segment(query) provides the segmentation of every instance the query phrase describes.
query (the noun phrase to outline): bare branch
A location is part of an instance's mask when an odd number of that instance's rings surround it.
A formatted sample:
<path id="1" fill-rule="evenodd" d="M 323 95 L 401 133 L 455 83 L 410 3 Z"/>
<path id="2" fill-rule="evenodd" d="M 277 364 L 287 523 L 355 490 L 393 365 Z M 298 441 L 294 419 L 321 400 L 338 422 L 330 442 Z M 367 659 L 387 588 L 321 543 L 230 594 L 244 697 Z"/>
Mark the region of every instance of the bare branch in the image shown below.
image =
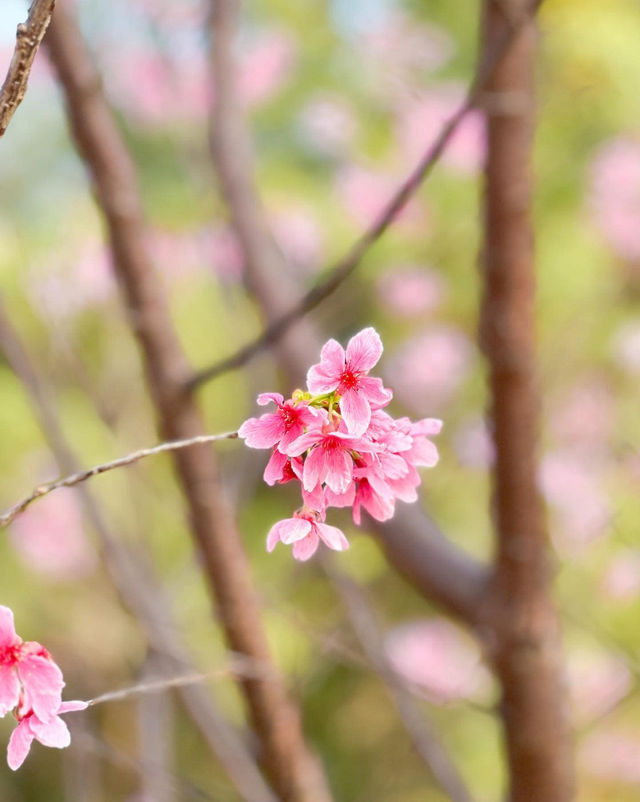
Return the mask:
<path id="1" fill-rule="evenodd" d="M 16 110 L 24 98 L 31 67 L 39 46 L 49 25 L 55 5 L 55 0 L 33 0 L 26 21 L 18 25 L 16 35 L 16 44 L 6 77 L 0 89 L 0 137 L 4 134 Z"/>
<path id="2" fill-rule="evenodd" d="M 551 598 L 549 547 L 543 508 L 536 481 L 540 399 L 537 384 L 535 352 L 535 268 L 532 221 L 531 149 L 535 127 L 534 76 L 537 31 L 532 20 L 519 31 L 492 76 L 488 88 L 492 103 L 488 110 L 488 152 L 484 198 L 485 236 L 482 262 L 483 284 L 480 337 L 489 368 L 490 416 L 496 457 L 493 472 L 493 513 L 497 540 L 495 570 L 486 604 L 487 645 L 502 688 L 502 712 L 509 767 L 511 802 L 567 802 L 574 798 L 571 749 L 558 619 Z M 523 0 L 485 0 L 485 45 L 489 51 L 511 26 L 511 19 L 524 11 Z"/>
<path id="3" fill-rule="evenodd" d="M 481 618 L 481 606 L 483 597 L 489 585 L 491 573 L 487 567 L 471 557 L 445 537 L 430 516 L 415 506 L 399 506 L 392 520 L 382 523 L 367 518 L 370 530 L 381 546 L 388 560 L 401 575 L 427 600 L 439 605 L 449 614 L 472 628 L 477 626 Z"/>
<path id="4" fill-rule="evenodd" d="M 106 463 L 100 464 L 88 469 L 76 472 L 68 476 L 38 485 L 27 497 L 12 506 L 0 515 L 0 528 L 8 525 L 18 514 L 22 512 L 36 500 L 45 496 L 59 488 L 76 486 L 92 477 L 121 467 L 130 465 L 144 458 L 166 452 L 223 440 L 236 439 L 238 435 L 237 431 L 215 435 L 200 435 L 187 439 L 165 442 L 153 447 L 144 448 Z"/>
<path id="5" fill-rule="evenodd" d="M 202 384 L 232 370 L 240 368 L 262 351 L 279 341 L 294 323 L 302 318 L 332 294 L 357 268 L 369 250 L 387 230 L 407 203 L 431 172 L 464 118 L 472 109 L 481 104 L 489 79 L 516 33 L 540 4 L 541 0 L 535 0 L 502 33 L 494 48 L 482 58 L 474 79 L 463 102 L 443 127 L 435 141 L 429 146 L 421 160 L 388 202 L 372 225 L 351 248 L 346 255 L 326 271 L 326 276 L 318 281 L 302 298 L 277 319 L 272 321 L 260 335 L 228 357 L 198 372 L 186 381 L 185 387 L 187 391 L 192 391 Z"/>
<path id="6" fill-rule="evenodd" d="M 324 555 L 324 565 L 328 575 L 342 600 L 359 641 L 372 665 L 384 683 L 389 694 L 416 751 L 429 768 L 435 781 L 453 802 L 472 802 L 472 797 L 456 767 L 425 716 L 420 714 L 403 679 L 393 670 L 384 649 L 378 623 L 374 613 L 360 588 L 346 575 L 335 567 L 330 555 Z"/>

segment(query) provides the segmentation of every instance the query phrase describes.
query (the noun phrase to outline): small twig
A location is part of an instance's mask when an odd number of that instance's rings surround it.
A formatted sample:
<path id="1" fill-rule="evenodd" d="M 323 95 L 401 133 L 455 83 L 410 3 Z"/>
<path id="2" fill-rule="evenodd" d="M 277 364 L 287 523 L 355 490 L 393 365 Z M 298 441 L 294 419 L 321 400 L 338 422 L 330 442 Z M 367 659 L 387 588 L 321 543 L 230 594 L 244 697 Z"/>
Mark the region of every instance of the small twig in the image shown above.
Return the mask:
<path id="1" fill-rule="evenodd" d="M 187 439 L 165 442 L 153 447 L 144 448 L 109 462 L 95 466 L 38 486 L 25 498 L 8 509 L 0 515 L 0 527 L 4 527 L 10 523 L 34 501 L 62 487 L 72 487 L 81 483 L 92 477 L 114 469 L 132 464 L 144 458 L 162 453 L 181 449 L 196 445 L 237 438 L 238 435 L 236 431 L 214 435 L 202 435 Z"/>
<path id="2" fill-rule="evenodd" d="M 273 670 L 269 665 L 237 653 L 232 655 L 227 665 L 208 672 L 193 672 L 173 677 L 147 681 L 130 687 L 105 693 L 88 701 L 89 706 L 112 701 L 118 701 L 135 696 L 151 693 L 157 693 L 172 688 L 177 688 L 200 683 L 213 679 L 223 679 L 231 676 L 246 678 L 266 678 L 273 674 Z"/>
<path id="3" fill-rule="evenodd" d="M 185 390 L 191 392 L 204 383 L 230 371 L 240 368 L 262 351 L 279 340 L 293 324 L 331 295 L 351 274 L 358 266 L 367 252 L 386 231 L 430 173 L 466 115 L 473 109 L 480 106 L 486 86 L 517 33 L 540 5 L 541 0 L 533 0 L 526 10 L 507 30 L 490 54 L 481 60 L 478 70 L 465 98 L 457 110 L 445 124 L 437 138 L 428 148 L 416 167 L 387 203 L 372 226 L 360 237 L 343 258 L 334 264 L 328 271 L 326 276 L 315 284 L 301 299 L 251 341 L 228 357 L 195 373 L 185 384 Z"/>
<path id="4" fill-rule="evenodd" d="M 6 77 L 0 89 L 0 137 L 4 134 L 14 113 L 24 97 L 32 64 L 39 46 L 49 25 L 55 5 L 55 0 L 34 0 L 30 7 L 26 22 L 18 25 L 16 35 L 16 44 Z"/>

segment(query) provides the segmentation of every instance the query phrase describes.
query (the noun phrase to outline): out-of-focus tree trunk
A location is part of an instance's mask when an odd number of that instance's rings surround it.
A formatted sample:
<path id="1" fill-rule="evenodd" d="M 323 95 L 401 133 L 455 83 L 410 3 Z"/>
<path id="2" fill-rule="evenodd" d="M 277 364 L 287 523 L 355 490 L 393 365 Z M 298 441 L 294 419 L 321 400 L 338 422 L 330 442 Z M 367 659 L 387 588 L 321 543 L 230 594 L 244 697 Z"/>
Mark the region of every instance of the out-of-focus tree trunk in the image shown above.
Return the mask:
<path id="1" fill-rule="evenodd" d="M 488 123 L 488 152 L 484 197 L 485 242 L 482 263 L 484 286 L 481 320 L 481 340 L 489 365 L 490 421 L 497 457 L 493 475 L 493 511 L 497 537 L 494 577 L 484 612 L 488 649 L 502 688 L 502 713 L 509 769 L 511 802 L 566 802 L 573 798 L 572 754 L 565 698 L 563 662 L 558 620 L 550 595 L 549 549 L 542 504 L 536 485 L 536 452 L 539 423 L 539 402 L 535 366 L 535 272 L 531 210 L 531 152 L 535 118 L 533 89 L 536 27 L 531 19 L 517 34 L 491 78 L 485 99 Z M 485 0 L 484 47 L 490 49 L 508 25 L 514 24 L 528 8 L 521 0 Z"/>

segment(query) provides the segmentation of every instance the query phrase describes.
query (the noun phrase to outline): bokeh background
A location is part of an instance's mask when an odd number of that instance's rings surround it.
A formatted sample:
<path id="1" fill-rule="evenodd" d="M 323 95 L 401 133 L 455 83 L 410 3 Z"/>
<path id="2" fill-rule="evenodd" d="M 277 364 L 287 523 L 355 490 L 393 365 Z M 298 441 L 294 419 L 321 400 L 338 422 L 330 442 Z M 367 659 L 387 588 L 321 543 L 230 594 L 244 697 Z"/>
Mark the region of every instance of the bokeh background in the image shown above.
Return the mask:
<path id="1" fill-rule="evenodd" d="M 640 6 L 633 0 L 546 0 L 540 13 L 539 118 L 535 150 L 539 357 L 544 406 L 539 475 L 555 555 L 556 595 L 564 626 L 581 800 L 635 800 L 640 790 L 640 722 L 638 630 L 640 607 L 640 419 L 637 413 L 640 372 Z M 287 272 L 276 279 L 303 292 L 373 219 L 462 99 L 476 60 L 478 9 L 466 1 L 338 0 L 295 4 L 280 1 L 244 4 L 238 50 L 240 91 L 255 149 L 256 178 Z M 90 465 L 157 441 L 137 351 L 127 328 L 87 176 L 69 140 L 62 102 L 44 52 L 38 53 L 25 100 L 0 145 L 0 266 L 4 304 L 83 464 Z M 361 327 L 374 324 L 386 344 L 380 371 L 395 393 L 394 413 L 443 418 L 439 466 L 425 473 L 421 501 L 450 538 L 479 558 L 490 556 L 489 477 L 492 455 L 483 420 L 486 400 L 484 364 L 476 347 L 480 177 L 485 147 L 482 117 L 469 115 L 422 189 L 348 282 L 312 316 L 320 330 L 343 341 Z M 243 286 L 242 258 L 220 196 L 207 142 L 211 93 L 202 4 L 188 0 L 76 0 L 77 11 L 138 168 L 154 250 L 184 347 L 197 367 L 223 357 L 260 330 L 260 314 Z M 267 489 L 260 480 L 266 456 L 232 442 L 219 447 L 227 488 L 237 505 L 274 652 L 304 710 L 306 733 L 324 761 L 338 799 L 353 802 L 445 800 L 411 746 L 380 679 L 361 655 L 339 599 L 316 562 L 297 566 L 284 546 L 266 555 L 265 532 L 298 503 L 287 487 Z M 155 668 L 138 626 L 117 598 L 75 491 L 63 489 L 35 505 L 3 533 L 0 549 L 0 602 L 14 609 L 19 635 L 46 643 L 65 672 L 68 697 L 87 698 L 143 681 Z M 69 718 L 74 743 L 63 754 L 37 745 L 19 773 L 0 768 L 2 800 L 234 800 L 239 798 L 170 691 L 107 703 Z M 498 800 L 505 781 L 493 684 L 473 639 L 416 595 L 387 565 L 373 541 L 338 510 L 332 513 L 353 543 L 338 565 L 363 586 L 384 624 L 386 651 L 480 802 Z M 117 538 L 150 552 L 181 630 L 203 671 L 224 663 L 225 653 L 194 555 L 168 459 L 160 457 L 91 481 L 91 488 Z M 4 360 L 0 365 L 1 505 L 8 506 L 57 470 L 23 386 Z M 254 395 L 267 389 L 290 393 L 269 354 L 200 391 L 210 432 L 234 429 L 255 410 Z M 19 0 L 4 0 L 0 9 L 0 65 L 7 65 L 25 8 Z M 232 720 L 242 722 L 242 705 L 230 679 L 219 677 L 206 685 Z M 0 720 L 0 743 L 7 741 L 12 722 Z"/>

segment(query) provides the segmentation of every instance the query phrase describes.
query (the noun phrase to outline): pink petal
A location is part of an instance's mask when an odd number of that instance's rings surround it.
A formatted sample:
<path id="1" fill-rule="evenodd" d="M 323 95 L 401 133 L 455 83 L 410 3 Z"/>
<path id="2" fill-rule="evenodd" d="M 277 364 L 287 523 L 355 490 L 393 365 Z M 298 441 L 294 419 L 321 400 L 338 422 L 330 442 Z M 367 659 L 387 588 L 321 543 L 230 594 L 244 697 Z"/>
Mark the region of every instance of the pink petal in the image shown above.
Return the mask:
<path id="1" fill-rule="evenodd" d="M 383 347 L 381 339 L 373 327 L 368 327 L 352 337 L 347 345 L 346 356 L 346 361 L 351 371 L 367 371 L 374 367 L 380 359 L 383 351 Z"/>
<path id="2" fill-rule="evenodd" d="M 262 406 L 266 405 L 271 402 L 275 403 L 276 405 L 281 406 L 284 400 L 283 395 L 279 393 L 262 393 L 257 396 L 257 403 Z"/>
<path id="3" fill-rule="evenodd" d="M 319 540 L 317 532 L 313 528 L 305 538 L 294 543 L 292 552 L 295 559 L 301 561 L 305 561 L 312 557 L 319 545 Z"/>
<path id="4" fill-rule="evenodd" d="M 364 377 L 359 380 L 358 389 L 367 399 L 372 407 L 378 408 L 386 406 L 391 400 L 393 396 L 392 391 L 384 387 L 381 379 L 373 377 Z"/>
<path id="5" fill-rule="evenodd" d="M 281 479 L 282 479 L 285 466 L 288 458 L 278 450 L 274 449 L 270 458 L 266 466 L 262 477 L 267 485 L 272 486 Z"/>
<path id="6" fill-rule="evenodd" d="M 302 490 L 302 494 L 304 506 L 319 513 L 325 514 L 324 513 L 326 507 L 325 496 L 325 490 L 321 484 L 319 484 L 311 491 Z"/>
<path id="7" fill-rule="evenodd" d="M 324 493 L 325 505 L 327 507 L 343 508 L 352 506 L 355 498 L 356 484 L 352 481 L 350 485 L 344 493 L 335 493 L 330 488 L 326 488 Z"/>
<path id="8" fill-rule="evenodd" d="M 61 702 L 61 694 L 64 684 L 62 673 L 59 668 L 53 661 L 37 655 L 26 655 L 18 665 L 18 673 L 24 689 L 24 704 L 26 708 L 31 708 L 39 719 L 46 721 L 57 713 Z"/>
<path id="9" fill-rule="evenodd" d="M 303 518 L 294 518 L 286 521 L 286 527 L 283 527 L 283 532 L 281 536 L 281 540 L 283 543 L 288 545 L 293 543 L 306 537 L 312 528 L 311 522 Z"/>
<path id="10" fill-rule="evenodd" d="M 8 647 L 20 642 L 15 630 L 13 613 L 10 608 L 0 605 L 0 647 Z"/>
<path id="11" fill-rule="evenodd" d="M 7 751 L 7 761 L 10 768 L 15 771 L 20 767 L 28 755 L 34 736 L 31 731 L 28 724 L 28 720 L 24 719 L 13 731 L 9 740 Z"/>
<path id="12" fill-rule="evenodd" d="M 414 423 L 411 431 L 413 435 L 423 435 L 427 436 L 440 434 L 443 424 L 442 420 L 429 418 L 425 418 Z"/>
<path id="13" fill-rule="evenodd" d="M 319 394 L 331 392 L 336 389 L 340 381 L 340 376 L 344 369 L 345 363 L 345 354 L 341 345 L 335 339 L 330 339 L 323 347 L 321 353 L 321 361 L 310 368 L 307 374 L 307 383 L 309 390 L 312 394 Z"/>
<path id="14" fill-rule="evenodd" d="M 80 711 L 88 708 L 89 704 L 87 701 L 77 700 L 70 700 L 61 704 L 58 713 L 60 715 L 69 712 Z"/>
<path id="15" fill-rule="evenodd" d="M 329 470 L 326 450 L 321 446 L 312 450 L 305 460 L 303 471 L 303 486 L 306 491 L 310 492 L 314 490 L 318 484 L 321 484 L 325 479 Z"/>
<path id="16" fill-rule="evenodd" d="M 40 721 L 36 714 L 28 718 L 30 729 L 36 739 L 44 745 L 49 747 L 62 748 L 69 746 L 71 740 L 69 731 L 65 722 L 57 716 L 55 716 L 47 722 Z"/>
<path id="17" fill-rule="evenodd" d="M 436 446 L 430 441 L 422 437 L 416 439 L 412 448 L 407 456 L 408 461 L 414 465 L 428 467 L 432 467 L 436 465 L 439 459 L 439 455 Z"/>
<path id="18" fill-rule="evenodd" d="M 285 448 L 281 449 L 289 456 L 298 456 L 316 444 L 323 439 L 323 434 L 319 431 L 309 431 L 297 438 L 289 445 Z"/>
<path id="19" fill-rule="evenodd" d="M 349 543 L 344 534 L 339 528 L 323 523 L 318 523 L 316 526 L 318 533 L 327 546 L 334 550 L 341 551 L 349 548 Z"/>
<path id="20" fill-rule="evenodd" d="M 280 439 L 284 431 L 284 423 L 281 416 L 277 413 L 267 413 L 258 418 L 250 418 L 242 424 L 238 431 L 239 437 L 243 438 L 247 446 L 260 449 L 273 447 Z"/>
<path id="21" fill-rule="evenodd" d="M 344 420 L 350 433 L 355 436 L 361 436 L 368 428 L 371 416 L 371 410 L 368 402 L 365 397 L 356 390 L 349 389 L 340 397 L 340 410 Z"/>
<path id="22" fill-rule="evenodd" d="M 16 669 L 10 665 L 2 665 L 0 668 L 0 718 L 17 706 L 19 699 L 20 685 Z"/>
<path id="23" fill-rule="evenodd" d="M 326 459 L 328 470 L 325 479 L 327 486 L 336 493 L 344 493 L 347 489 L 352 480 L 353 472 L 353 461 L 350 455 L 344 449 L 334 448 L 326 452 Z"/>

